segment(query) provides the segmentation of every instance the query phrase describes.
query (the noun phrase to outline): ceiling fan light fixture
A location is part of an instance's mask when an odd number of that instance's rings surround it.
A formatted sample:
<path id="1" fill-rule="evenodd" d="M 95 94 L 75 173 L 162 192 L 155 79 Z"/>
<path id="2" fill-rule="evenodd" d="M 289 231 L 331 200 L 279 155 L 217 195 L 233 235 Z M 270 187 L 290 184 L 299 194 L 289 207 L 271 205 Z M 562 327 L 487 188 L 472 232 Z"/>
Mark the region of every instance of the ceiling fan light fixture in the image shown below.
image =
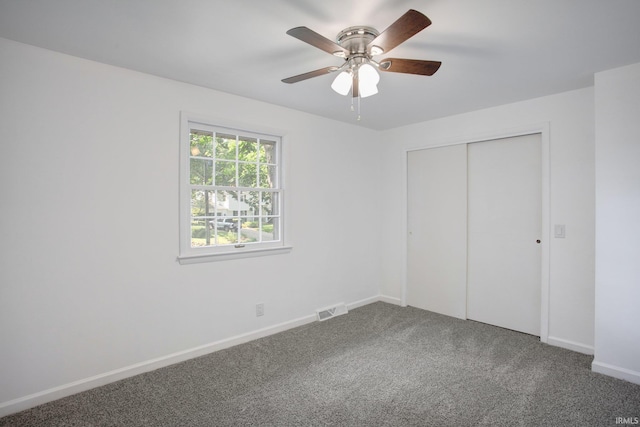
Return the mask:
<path id="1" fill-rule="evenodd" d="M 346 71 L 342 71 L 337 75 L 332 84 L 331 87 L 334 91 L 341 95 L 346 96 L 351 89 L 352 83 L 352 74 Z"/>
<path id="2" fill-rule="evenodd" d="M 361 65 L 358 69 L 359 92 L 361 99 L 378 93 L 377 85 L 380 79 L 379 74 L 371 64 L 366 63 Z"/>
<path id="3" fill-rule="evenodd" d="M 361 83 L 359 85 L 359 95 L 361 98 L 365 98 L 374 95 L 378 93 L 378 90 L 377 85 L 372 85 L 368 86 Z"/>

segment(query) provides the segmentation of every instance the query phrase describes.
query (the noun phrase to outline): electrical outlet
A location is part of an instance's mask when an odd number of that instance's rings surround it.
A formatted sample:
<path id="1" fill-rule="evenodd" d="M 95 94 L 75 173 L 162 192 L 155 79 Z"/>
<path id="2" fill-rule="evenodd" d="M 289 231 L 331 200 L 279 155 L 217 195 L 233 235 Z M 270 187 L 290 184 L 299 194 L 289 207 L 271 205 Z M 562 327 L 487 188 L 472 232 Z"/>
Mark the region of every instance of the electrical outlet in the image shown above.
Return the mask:
<path id="1" fill-rule="evenodd" d="M 257 304 L 256 305 L 256 315 L 257 317 L 265 315 L 264 314 L 264 303 L 259 303 Z"/>

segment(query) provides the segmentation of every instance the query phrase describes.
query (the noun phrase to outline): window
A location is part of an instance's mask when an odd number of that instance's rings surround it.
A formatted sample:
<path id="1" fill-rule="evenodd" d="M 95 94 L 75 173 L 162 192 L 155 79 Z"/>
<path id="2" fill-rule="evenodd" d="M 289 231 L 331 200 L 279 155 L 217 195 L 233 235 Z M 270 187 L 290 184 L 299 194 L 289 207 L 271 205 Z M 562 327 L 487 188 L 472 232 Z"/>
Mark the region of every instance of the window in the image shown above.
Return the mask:
<path id="1" fill-rule="evenodd" d="M 283 192 L 281 182 L 281 138 L 277 136 L 222 127 L 183 116 L 181 129 L 180 244 L 180 263 L 187 263 L 259 255 L 290 249 L 284 246 L 283 231 Z"/>

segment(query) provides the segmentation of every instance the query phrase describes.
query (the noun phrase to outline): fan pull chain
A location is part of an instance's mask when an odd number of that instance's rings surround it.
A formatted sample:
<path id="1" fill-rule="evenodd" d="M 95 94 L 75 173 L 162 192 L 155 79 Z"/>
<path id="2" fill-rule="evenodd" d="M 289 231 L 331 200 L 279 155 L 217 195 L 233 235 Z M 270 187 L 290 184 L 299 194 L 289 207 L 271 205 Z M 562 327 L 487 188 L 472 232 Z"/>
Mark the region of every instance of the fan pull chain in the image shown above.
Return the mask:
<path id="1" fill-rule="evenodd" d="M 361 98 L 359 94 L 358 93 L 357 100 L 357 121 L 360 121 L 361 119 L 361 113 L 360 115 L 361 107 Z M 355 112 L 354 103 L 354 98 L 356 97 L 351 96 L 351 105 L 350 110 L 353 112 Z"/>

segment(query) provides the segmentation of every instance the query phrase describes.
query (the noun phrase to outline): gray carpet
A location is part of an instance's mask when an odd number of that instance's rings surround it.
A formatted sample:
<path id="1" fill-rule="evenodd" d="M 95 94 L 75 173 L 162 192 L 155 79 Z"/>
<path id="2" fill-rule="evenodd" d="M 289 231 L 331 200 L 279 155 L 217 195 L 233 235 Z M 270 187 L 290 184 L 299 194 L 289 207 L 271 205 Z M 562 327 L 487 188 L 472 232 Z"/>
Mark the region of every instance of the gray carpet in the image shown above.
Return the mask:
<path id="1" fill-rule="evenodd" d="M 615 426 L 617 417 L 640 417 L 640 386 L 591 372 L 591 357 L 540 343 L 535 337 L 470 321 L 463 321 L 413 308 L 403 308 L 383 303 L 375 303 L 327 321 L 314 323 L 202 357 L 110 384 L 0 419 L 1 426 L 317 426 Z"/>

